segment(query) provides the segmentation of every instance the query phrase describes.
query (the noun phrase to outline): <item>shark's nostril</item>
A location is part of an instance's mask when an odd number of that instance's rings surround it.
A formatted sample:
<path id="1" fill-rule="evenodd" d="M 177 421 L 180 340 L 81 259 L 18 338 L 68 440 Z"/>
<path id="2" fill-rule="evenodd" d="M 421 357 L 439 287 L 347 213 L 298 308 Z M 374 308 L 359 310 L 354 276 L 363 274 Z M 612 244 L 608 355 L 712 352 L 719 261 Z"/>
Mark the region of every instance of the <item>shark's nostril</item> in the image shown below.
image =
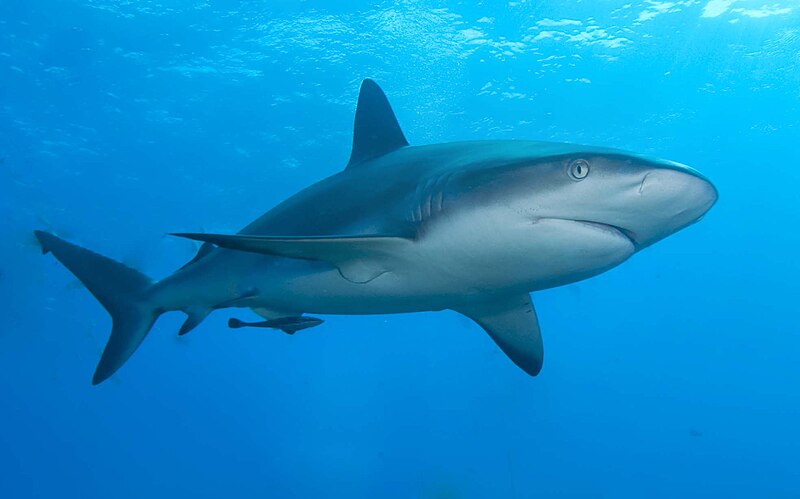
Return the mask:
<path id="1" fill-rule="evenodd" d="M 646 180 L 650 176 L 652 172 L 648 172 L 643 178 L 639 186 L 638 193 L 641 195 L 643 192 Z"/>

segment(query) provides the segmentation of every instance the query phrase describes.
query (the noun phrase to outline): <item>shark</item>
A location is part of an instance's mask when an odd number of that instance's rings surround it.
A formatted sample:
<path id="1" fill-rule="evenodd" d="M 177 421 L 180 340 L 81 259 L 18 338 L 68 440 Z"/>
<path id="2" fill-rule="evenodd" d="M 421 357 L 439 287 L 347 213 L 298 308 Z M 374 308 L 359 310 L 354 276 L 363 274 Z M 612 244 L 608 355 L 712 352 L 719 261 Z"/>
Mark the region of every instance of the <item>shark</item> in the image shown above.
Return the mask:
<path id="1" fill-rule="evenodd" d="M 362 82 L 356 107 L 351 154 L 345 168 L 284 200 L 235 234 L 183 233 L 173 234 L 202 243 L 195 257 L 172 274 L 156 282 L 136 270 L 44 231 L 34 231 L 44 254 L 50 253 L 82 282 L 112 317 L 111 333 L 91 381 L 98 385 L 118 371 L 138 348 L 160 315 L 179 310 L 188 316 L 178 332 L 181 336 L 196 328 L 212 311 L 230 308 L 250 309 L 264 320 L 253 323 L 231 318 L 229 327 L 268 327 L 292 334 L 324 322 L 307 314 L 330 315 L 390 314 L 452 310 L 473 320 L 523 372 L 535 377 L 543 367 L 543 336 L 530 293 L 583 280 L 613 269 L 641 250 L 700 220 L 715 203 L 719 194 L 709 179 L 687 165 L 610 148 L 527 140 L 481 140 L 413 146 L 408 142 L 384 92 L 371 78 Z"/>

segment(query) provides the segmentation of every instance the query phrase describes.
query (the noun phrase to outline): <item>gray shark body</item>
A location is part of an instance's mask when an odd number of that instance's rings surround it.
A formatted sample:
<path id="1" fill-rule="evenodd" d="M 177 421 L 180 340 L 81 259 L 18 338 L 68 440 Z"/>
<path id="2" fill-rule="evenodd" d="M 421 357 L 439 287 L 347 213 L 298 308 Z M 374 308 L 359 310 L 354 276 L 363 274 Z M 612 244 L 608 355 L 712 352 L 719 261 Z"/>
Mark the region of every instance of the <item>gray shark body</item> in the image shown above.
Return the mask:
<path id="1" fill-rule="evenodd" d="M 189 315 L 179 333 L 188 333 L 213 310 L 232 307 L 250 308 L 268 320 L 260 324 L 280 324 L 287 333 L 320 323 L 303 318 L 303 314 L 383 314 L 453 309 L 475 320 L 519 367 L 532 376 L 540 371 L 543 358 L 542 340 L 529 292 L 579 281 L 615 267 L 637 251 L 698 220 L 716 202 L 717 192 L 708 180 L 686 166 L 609 149 L 568 144 L 525 141 L 481 141 L 409 147 L 383 92 L 370 79 L 363 83 L 356 114 L 352 157 L 344 170 L 294 195 L 234 235 L 178 234 L 204 243 L 196 257 L 176 273 L 156 283 L 135 271 L 46 233 L 36 232 L 46 253 L 50 251 L 90 289 L 114 318 L 113 332 L 93 379 L 96 384 L 110 376 L 130 357 L 161 313 L 177 309 Z"/>

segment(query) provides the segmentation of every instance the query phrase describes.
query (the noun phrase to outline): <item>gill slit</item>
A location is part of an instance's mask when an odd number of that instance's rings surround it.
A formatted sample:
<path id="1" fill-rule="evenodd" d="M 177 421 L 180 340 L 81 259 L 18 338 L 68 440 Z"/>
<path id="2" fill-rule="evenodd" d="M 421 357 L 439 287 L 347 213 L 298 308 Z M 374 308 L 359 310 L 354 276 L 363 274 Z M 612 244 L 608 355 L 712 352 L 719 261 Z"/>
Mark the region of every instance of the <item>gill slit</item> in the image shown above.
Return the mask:
<path id="1" fill-rule="evenodd" d="M 417 223 L 424 223 L 442 212 L 444 205 L 444 191 L 451 176 L 451 173 L 444 173 L 430 178 L 417 189 L 414 196 L 415 202 L 410 215 L 410 221 Z"/>

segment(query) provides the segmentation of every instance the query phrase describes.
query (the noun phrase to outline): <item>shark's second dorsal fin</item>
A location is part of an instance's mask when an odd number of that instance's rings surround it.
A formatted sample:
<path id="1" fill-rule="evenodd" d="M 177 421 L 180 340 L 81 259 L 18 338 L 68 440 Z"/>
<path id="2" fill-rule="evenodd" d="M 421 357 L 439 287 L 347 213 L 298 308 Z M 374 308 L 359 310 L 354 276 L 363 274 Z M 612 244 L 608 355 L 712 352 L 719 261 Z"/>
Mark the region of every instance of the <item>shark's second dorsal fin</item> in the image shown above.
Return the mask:
<path id="1" fill-rule="evenodd" d="M 346 168 L 353 167 L 408 145 L 407 141 L 398 123 L 394 113 L 384 93 L 378 85 L 371 79 L 365 79 L 362 83 L 358 100 L 354 125 L 353 145 L 350 159 Z"/>

